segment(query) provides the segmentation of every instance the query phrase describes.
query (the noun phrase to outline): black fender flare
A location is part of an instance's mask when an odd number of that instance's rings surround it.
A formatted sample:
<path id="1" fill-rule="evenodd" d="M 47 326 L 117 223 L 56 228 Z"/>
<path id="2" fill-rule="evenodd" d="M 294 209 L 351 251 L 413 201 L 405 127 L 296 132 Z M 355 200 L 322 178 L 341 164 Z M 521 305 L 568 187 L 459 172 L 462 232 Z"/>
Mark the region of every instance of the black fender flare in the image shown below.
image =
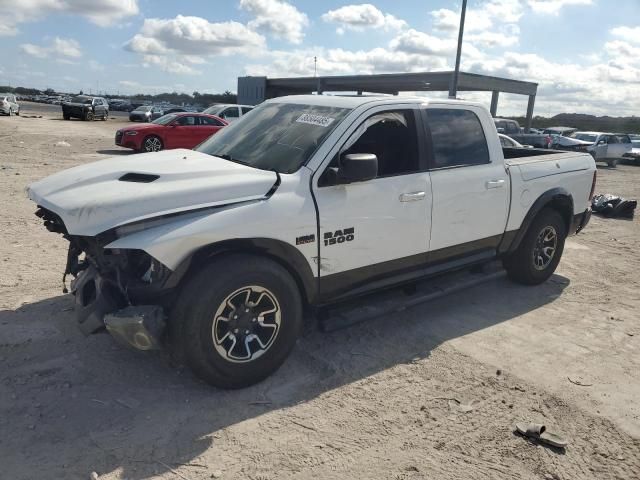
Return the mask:
<path id="1" fill-rule="evenodd" d="M 525 216 L 520 227 L 514 235 L 505 234 L 501 243 L 498 248 L 498 252 L 502 254 L 513 252 L 518 248 L 534 219 L 542 209 L 550 205 L 561 213 L 566 222 L 567 230 L 567 234 L 569 234 L 574 210 L 574 202 L 571 193 L 562 187 L 556 187 L 545 192 L 536 199 Z"/>
<path id="2" fill-rule="evenodd" d="M 260 255 L 272 259 L 288 270 L 300 288 L 301 293 L 308 304 L 313 304 L 317 296 L 318 282 L 306 258 L 299 250 L 289 243 L 280 240 L 269 238 L 244 238 L 238 239 L 225 240 L 201 247 L 188 257 L 175 269 L 165 285 L 168 288 L 175 288 L 186 278 L 188 273 L 221 254 L 240 253 Z"/>

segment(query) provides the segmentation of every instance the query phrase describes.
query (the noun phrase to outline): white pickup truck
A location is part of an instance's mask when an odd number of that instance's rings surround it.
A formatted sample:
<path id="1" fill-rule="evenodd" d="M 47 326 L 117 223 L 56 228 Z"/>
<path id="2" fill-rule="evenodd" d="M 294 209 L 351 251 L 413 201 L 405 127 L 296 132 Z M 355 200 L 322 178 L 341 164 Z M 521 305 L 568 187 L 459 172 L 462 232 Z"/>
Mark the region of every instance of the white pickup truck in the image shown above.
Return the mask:
<path id="1" fill-rule="evenodd" d="M 70 244 L 65 274 L 72 274 L 77 320 L 85 334 L 106 328 L 117 339 L 144 351 L 169 342 L 201 379 L 219 387 L 236 388 L 253 384 L 278 369 L 294 346 L 307 312 L 388 287 L 500 259 L 512 280 L 533 285 L 545 281 L 557 268 L 567 235 L 578 233 L 588 223 L 596 175 L 594 160 L 588 153 L 502 148 L 491 116 L 483 106 L 463 101 L 427 101 L 423 98 L 390 97 L 291 96 L 269 100 L 193 150 L 176 150 L 116 158 L 67 169 L 31 185 L 27 190 L 48 230 L 63 234 Z"/>

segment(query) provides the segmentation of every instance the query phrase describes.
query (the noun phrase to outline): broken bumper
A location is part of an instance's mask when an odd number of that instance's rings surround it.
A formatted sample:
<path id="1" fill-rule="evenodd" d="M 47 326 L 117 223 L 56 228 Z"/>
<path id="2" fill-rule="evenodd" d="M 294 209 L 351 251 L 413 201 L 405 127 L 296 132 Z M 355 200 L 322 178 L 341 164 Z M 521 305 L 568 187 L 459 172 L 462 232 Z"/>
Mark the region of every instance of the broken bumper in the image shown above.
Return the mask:
<path id="1" fill-rule="evenodd" d="M 585 228 L 589 222 L 592 214 L 592 208 L 587 208 L 584 212 L 574 216 L 572 222 L 571 228 L 570 230 L 570 234 L 577 234 Z"/>
<path id="2" fill-rule="evenodd" d="M 162 307 L 155 305 L 128 306 L 126 301 L 118 286 L 100 276 L 93 265 L 81 272 L 71 285 L 75 298 L 75 312 L 80 330 L 86 335 L 94 333 L 105 328 L 119 343 L 141 350 L 160 349 L 162 336 L 165 329 L 164 313 Z"/>

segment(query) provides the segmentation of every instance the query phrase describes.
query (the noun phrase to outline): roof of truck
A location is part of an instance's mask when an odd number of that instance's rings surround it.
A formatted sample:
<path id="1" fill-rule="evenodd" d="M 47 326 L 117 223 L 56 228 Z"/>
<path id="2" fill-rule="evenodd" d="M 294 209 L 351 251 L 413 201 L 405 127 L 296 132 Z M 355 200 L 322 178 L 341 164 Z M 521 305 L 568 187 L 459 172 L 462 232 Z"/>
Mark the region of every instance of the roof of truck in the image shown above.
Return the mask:
<path id="1" fill-rule="evenodd" d="M 354 96 L 332 95 L 293 95 L 289 96 L 278 97 L 268 100 L 269 103 L 288 103 L 313 105 L 353 109 L 365 104 L 380 105 L 390 104 L 391 105 L 402 103 L 416 103 L 423 104 L 430 103 L 460 105 L 479 105 L 478 103 L 454 99 L 431 99 L 426 97 L 410 96 L 370 95 Z"/>

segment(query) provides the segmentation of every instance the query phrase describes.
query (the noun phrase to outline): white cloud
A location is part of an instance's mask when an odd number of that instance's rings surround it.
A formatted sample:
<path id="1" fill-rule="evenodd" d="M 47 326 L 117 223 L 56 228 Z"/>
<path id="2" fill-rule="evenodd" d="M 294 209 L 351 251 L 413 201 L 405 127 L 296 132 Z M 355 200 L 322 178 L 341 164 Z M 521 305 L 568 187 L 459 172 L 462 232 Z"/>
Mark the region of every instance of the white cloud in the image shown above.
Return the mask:
<path id="1" fill-rule="evenodd" d="M 346 5 L 335 10 L 331 10 L 322 15 L 322 20 L 329 23 L 335 23 L 339 25 L 337 32 L 343 34 L 345 29 L 357 31 L 362 31 L 367 28 L 372 28 L 388 30 L 399 30 L 407 27 L 407 23 L 403 20 L 397 18 L 390 14 L 386 14 L 381 11 L 372 4 Z"/>
<path id="2" fill-rule="evenodd" d="M 19 45 L 21 50 L 28 55 L 40 58 L 48 58 L 52 57 L 61 60 L 69 62 L 68 58 L 78 58 L 82 56 L 80 45 L 76 40 L 54 37 L 49 46 L 44 46 L 27 43 Z"/>
<path id="3" fill-rule="evenodd" d="M 619 26 L 611 29 L 610 33 L 615 36 L 619 37 L 630 42 L 640 43 L 640 27 Z"/>
<path id="4" fill-rule="evenodd" d="M 581 5 L 588 6 L 594 4 L 593 0 L 527 0 L 528 6 L 536 13 L 550 15 L 558 15 L 563 8 L 569 6 L 577 6 Z"/>
<path id="5" fill-rule="evenodd" d="M 460 18 L 460 12 L 444 8 L 430 12 L 433 19 L 433 27 L 437 30 L 448 32 L 457 32 L 459 28 Z M 466 14 L 465 19 L 465 31 L 470 32 L 487 30 L 492 27 L 492 20 L 487 12 L 479 10 L 469 9 Z"/>
<path id="6" fill-rule="evenodd" d="M 392 49 L 412 54 L 426 54 L 446 56 L 455 54 L 457 43 L 453 38 L 442 39 L 425 33 L 411 29 L 402 33 L 392 40 L 390 45 Z"/>
<path id="7" fill-rule="evenodd" d="M 186 75 L 195 75 L 203 73 L 171 57 L 156 55 L 144 55 L 142 65 L 146 68 L 153 66 L 157 67 L 161 70 L 170 73 Z"/>
<path id="8" fill-rule="evenodd" d="M 137 0 L 23 0 L 19 1 L 11 0 L 0 0 L 0 36 L 16 35 L 18 31 L 17 24 L 39 20 L 49 15 L 57 13 L 80 15 L 95 24 L 104 27 L 112 25 L 127 17 L 137 15 L 139 11 Z"/>
<path id="9" fill-rule="evenodd" d="M 161 19 L 153 18 L 145 20 L 140 32 L 124 45 L 126 49 L 137 53 L 159 55 L 174 53 L 190 55 L 228 55 L 240 53 L 249 53 L 254 49 L 264 47 L 265 42 L 264 37 L 254 32 L 241 23 L 231 21 L 216 23 L 212 23 L 202 17 L 185 16 L 179 15 L 172 19 Z"/>
<path id="10" fill-rule="evenodd" d="M 467 10 L 465 18 L 465 38 L 480 46 L 493 47 L 501 46 L 508 47 L 518 44 L 520 31 L 517 24 L 524 13 L 521 0 L 490 0 L 479 4 L 476 8 L 471 8 Z M 444 8 L 430 12 L 433 20 L 434 29 L 452 37 L 458 32 L 460 19 L 460 12 Z"/>
<path id="11" fill-rule="evenodd" d="M 206 64 L 205 56 L 241 54 L 252 54 L 264 48 L 265 40 L 263 36 L 251 30 L 241 23 L 230 21 L 213 24 L 204 18 L 179 15 L 172 19 L 146 19 L 140 31 L 123 46 L 126 50 L 143 55 L 143 66 L 148 67 L 155 66 L 166 72 L 178 74 L 197 74 L 202 73 L 187 64 Z"/>
<path id="12" fill-rule="evenodd" d="M 309 21 L 307 15 L 299 11 L 296 7 L 285 1 L 281 0 L 240 0 L 240 7 L 256 17 L 246 25 L 251 29 L 265 32 L 270 34 L 277 38 L 283 39 L 295 44 L 301 43 L 304 37 L 303 29 L 309 25 Z"/>
<path id="13" fill-rule="evenodd" d="M 471 42 L 475 45 L 490 47 L 511 47 L 517 45 L 519 42 L 519 36 L 514 34 L 508 34 L 499 32 L 495 32 L 485 31 L 487 32 L 476 33 L 465 36 L 465 39 Z"/>

